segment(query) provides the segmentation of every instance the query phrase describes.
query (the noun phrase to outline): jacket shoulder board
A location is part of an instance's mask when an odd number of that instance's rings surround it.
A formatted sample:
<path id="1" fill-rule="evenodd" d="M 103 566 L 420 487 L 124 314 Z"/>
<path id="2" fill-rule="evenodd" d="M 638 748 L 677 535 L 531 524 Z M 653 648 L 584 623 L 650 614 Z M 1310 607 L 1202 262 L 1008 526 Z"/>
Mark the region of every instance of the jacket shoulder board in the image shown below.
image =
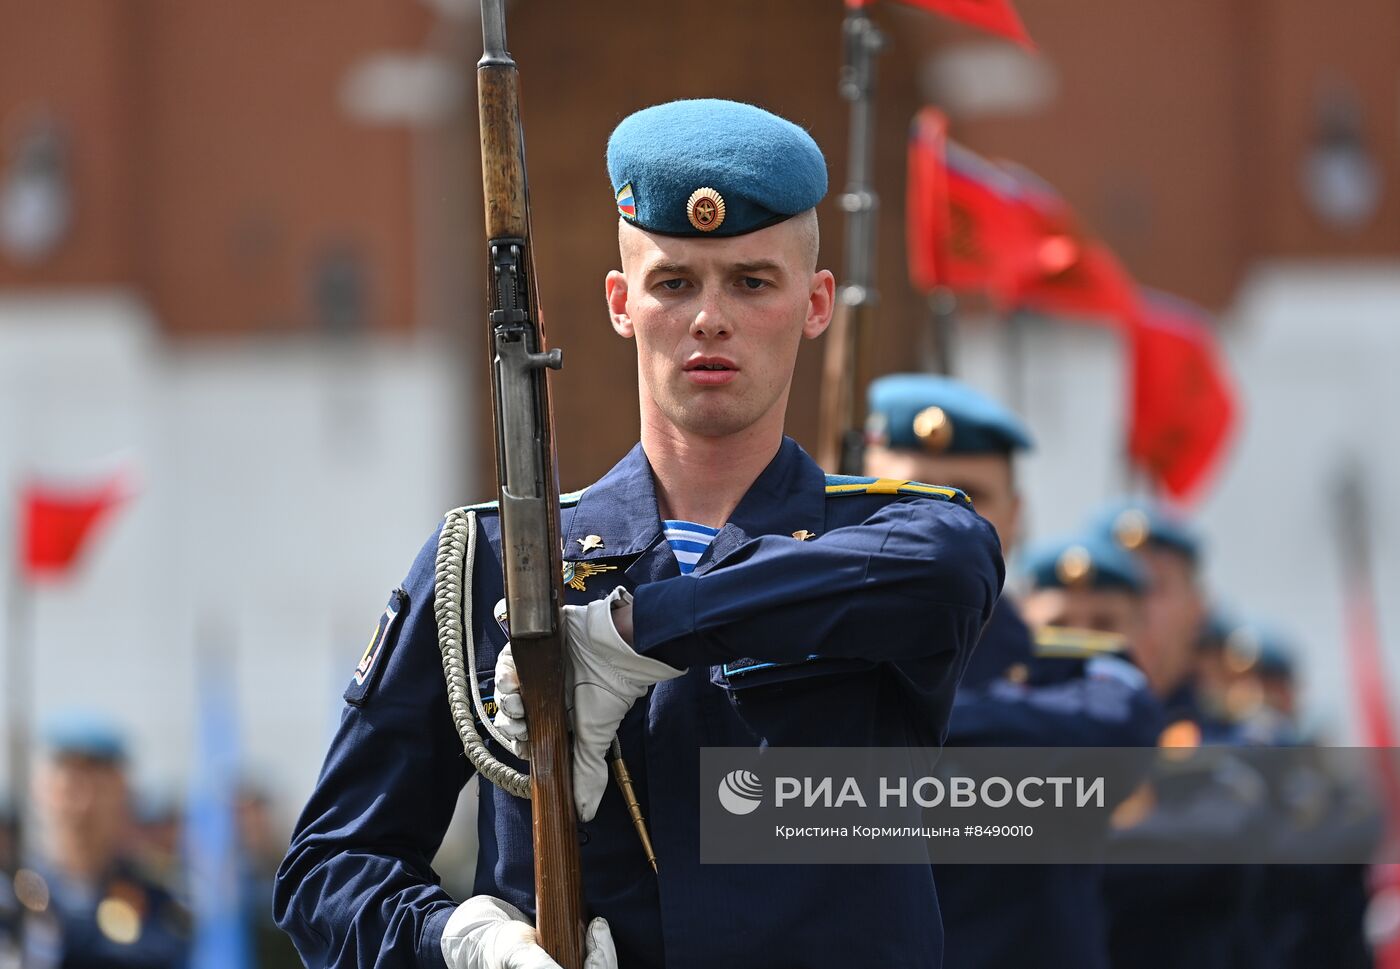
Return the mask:
<path id="1" fill-rule="evenodd" d="M 971 499 L 958 489 L 921 483 L 917 481 L 829 474 L 826 478 L 825 490 L 827 497 L 868 494 L 881 495 L 914 495 L 971 506 Z"/>
<path id="2" fill-rule="evenodd" d="M 1117 634 L 1075 628 L 1048 626 L 1035 630 L 1034 655 L 1039 658 L 1089 659 L 1098 656 L 1124 655 L 1127 650 L 1126 640 Z"/>

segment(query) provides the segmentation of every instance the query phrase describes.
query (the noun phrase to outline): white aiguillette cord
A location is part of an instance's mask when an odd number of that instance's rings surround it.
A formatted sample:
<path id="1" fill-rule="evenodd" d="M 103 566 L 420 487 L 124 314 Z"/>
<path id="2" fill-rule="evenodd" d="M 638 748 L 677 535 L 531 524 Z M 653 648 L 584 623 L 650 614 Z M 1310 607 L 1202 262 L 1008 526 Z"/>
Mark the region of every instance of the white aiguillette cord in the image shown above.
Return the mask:
<path id="1" fill-rule="evenodd" d="M 469 760 L 485 780 L 518 797 L 530 798 L 530 777 L 500 761 L 486 746 L 476 728 L 477 717 L 496 742 L 509 749 L 510 743 L 487 715 L 481 699 L 471 627 L 463 618 L 471 615 L 471 590 L 477 538 L 476 512 L 461 507 L 446 514 L 435 561 L 435 613 L 438 625 L 439 643 L 452 718 Z M 623 759 L 620 741 L 615 737 L 610 749 L 612 770 L 650 865 L 656 871 L 658 862 L 630 775 Z"/>
<path id="2" fill-rule="evenodd" d="M 477 717 L 497 743 L 509 748 L 509 742 L 487 715 L 480 694 L 471 626 L 463 617 L 471 615 L 471 587 L 476 548 L 477 526 L 476 512 L 460 508 L 447 513 L 440 536 L 435 564 L 435 594 L 434 607 L 438 625 L 439 643 L 451 714 L 468 759 L 485 780 L 518 797 L 530 798 L 530 777 L 500 761 L 486 746 L 476 728 Z"/>

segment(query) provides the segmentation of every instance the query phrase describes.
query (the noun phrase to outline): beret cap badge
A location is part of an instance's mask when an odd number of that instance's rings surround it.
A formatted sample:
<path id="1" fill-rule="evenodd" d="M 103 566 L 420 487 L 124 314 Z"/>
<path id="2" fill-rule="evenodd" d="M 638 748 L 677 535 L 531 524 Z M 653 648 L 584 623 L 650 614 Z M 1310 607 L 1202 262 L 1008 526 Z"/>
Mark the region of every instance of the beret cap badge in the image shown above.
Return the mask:
<path id="1" fill-rule="evenodd" d="M 1093 577 L 1094 568 L 1092 557 L 1085 547 L 1076 545 L 1064 550 L 1056 564 L 1056 573 L 1061 582 L 1067 587 L 1074 588 L 1088 585 Z"/>
<path id="2" fill-rule="evenodd" d="M 1151 535 L 1151 526 L 1146 514 L 1141 509 L 1131 508 L 1122 512 L 1113 524 L 1113 533 L 1116 540 L 1127 550 L 1136 551 L 1146 544 Z"/>
<path id="3" fill-rule="evenodd" d="M 719 192 L 710 187 L 702 187 L 695 190 L 690 196 L 686 205 L 687 217 L 694 228 L 702 232 L 710 232 L 720 227 L 724 220 L 726 212 L 726 204 Z"/>
<path id="4" fill-rule="evenodd" d="M 953 423 L 945 411 L 939 406 L 930 406 L 919 412 L 913 419 L 913 430 L 928 452 L 938 453 L 947 449 L 953 439 Z"/>

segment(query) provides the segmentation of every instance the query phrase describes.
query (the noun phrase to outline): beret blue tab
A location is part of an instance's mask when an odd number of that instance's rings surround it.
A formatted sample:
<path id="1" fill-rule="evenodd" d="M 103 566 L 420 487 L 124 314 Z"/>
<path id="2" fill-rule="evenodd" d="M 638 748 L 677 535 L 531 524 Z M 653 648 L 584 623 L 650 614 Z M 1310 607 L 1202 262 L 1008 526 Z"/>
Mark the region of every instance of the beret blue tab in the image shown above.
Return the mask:
<path id="1" fill-rule="evenodd" d="M 1091 528 L 1132 552 L 1147 544 L 1175 551 L 1194 563 L 1200 559 L 1202 542 L 1198 533 L 1181 515 L 1159 502 L 1151 499 L 1118 499 L 1103 507 L 1092 519 Z"/>
<path id="2" fill-rule="evenodd" d="M 1044 542 L 1030 548 L 1022 565 L 1034 588 L 1122 589 L 1133 592 L 1142 592 L 1146 585 L 1146 578 L 1139 563 L 1120 546 L 1099 533 L 1087 532 Z"/>
<path id="3" fill-rule="evenodd" d="M 126 758 L 126 742 L 121 730 L 112 722 L 92 713 L 84 711 L 66 711 L 47 719 L 41 732 L 43 745 L 51 756 L 77 756 L 114 763 L 124 762 Z"/>
<path id="4" fill-rule="evenodd" d="M 993 399 L 967 385 L 945 377 L 911 373 L 886 376 L 871 382 L 868 394 L 867 437 L 873 442 L 893 448 L 921 449 L 936 453 L 972 454 L 1007 453 L 1032 448 L 1032 440 L 1023 422 L 1011 411 Z"/>
<path id="5" fill-rule="evenodd" d="M 801 127 L 756 106 L 724 100 L 701 99 L 669 102 L 643 109 L 627 117 L 614 130 L 607 145 L 607 166 L 619 213 L 625 221 L 650 232 L 674 236 L 715 237 L 735 236 L 765 228 L 814 207 L 824 196 L 828 186 L 825 160 L 815 141 Z"/>

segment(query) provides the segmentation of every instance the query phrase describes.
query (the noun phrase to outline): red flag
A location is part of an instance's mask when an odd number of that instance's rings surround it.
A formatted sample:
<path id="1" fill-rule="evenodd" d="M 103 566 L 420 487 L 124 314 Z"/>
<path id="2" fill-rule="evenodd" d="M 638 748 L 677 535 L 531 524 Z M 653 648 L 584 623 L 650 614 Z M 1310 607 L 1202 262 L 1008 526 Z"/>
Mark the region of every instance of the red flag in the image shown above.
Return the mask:
<path id="1" fill-rule="evenodd" d="M 1130 327 L 1137 307 L 1133 281 L 1110 250 L 1100 242 L 1082 237 L 1073 231 L 1044 235 L 1039 245 L 1038 257 L 1042 271 L 1024 285 L 1017 300 L 1020 305 L 1050 314 L 1102 317 L 1117 325 Z"/>
<path id="2" fill-rule="evenodd" d="M 27 576 L 32 580 L 61 578 L 70 572 L 89 537 L 108 512 L 127 497 L 123 479 L 114 477 L 95 488 L 60 488 L 34 483 L 26 485 L 22 497 L 22 563 Z"/>
<path id="3" fill-rule="evenodd" d="M 907 195 L 907 229 L 911 282 L 925 291 L 939 285 L 959 290 L 985 290 L 997 304 L 1010 305 L 1021 290 L 1021 281 L 1035 260 L 1039 241 L 1034 215 L 1013 176 L 963 147 L 947 140 L 944 117 L 934 109 L 924 109 L 916 118 L 911 135 Z"/>
<path id="4" fill-rule="evenodd" d="M 1234 425 L 1237 410 L 1232 382 L 1202 312 L 1186 303 L 1156 294 L 1142 296 L 1136 323 L 1131 329 L 1132 397 L 1128 448 L 1130 457 L 1146 469 L 1175 499 L 1182 500 L 1194 495 L 1219 463 Z"/>
<path id="5" fill-rule="evenodd" d="M 944 259 L 939 255 L 949 234 L 948 190 L 945 164 L 946 152 L 946 118 L 937 108 L 925 107 L 918 112 L 911 127 L 907 156 L 906 202 L 906 238 L 910 281 L 916 288 L 926 293 L 939 285 L 945 276 Z"/>
<path id="6" fill-rule="evenodd" d="M 1019 16 L 1008 0 L 901 0 L 907 4 L 979 28 L 1013 41 L 1033 50 L 1034 46 Z"/>
<path id="7" fill-rule="evenodd" d="M 1004 163 L 1001 167 L 1015 179 L 1028 210 L 1036 246 L 1015 301 L 1020 305 L 1043 313 L 1103 317 L 1118 325 L 1130 326 L 1137 311 L 1138 295 L 1135 284 L 1109 248 L 1086 233 L 1068 203 L 1047 183 L 1021 166 Z"/>

